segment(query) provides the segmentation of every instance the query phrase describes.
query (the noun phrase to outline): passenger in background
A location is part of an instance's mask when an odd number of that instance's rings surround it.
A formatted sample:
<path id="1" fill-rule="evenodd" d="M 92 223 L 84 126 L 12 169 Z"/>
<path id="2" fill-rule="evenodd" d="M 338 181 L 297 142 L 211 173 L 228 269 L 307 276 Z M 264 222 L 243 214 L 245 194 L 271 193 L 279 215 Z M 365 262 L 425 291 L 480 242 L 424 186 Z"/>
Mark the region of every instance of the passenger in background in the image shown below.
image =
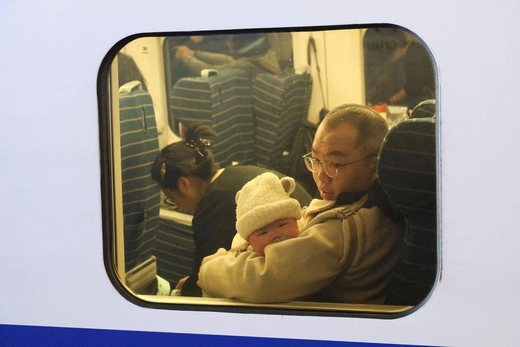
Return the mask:
<path id="1" fill-rule="evenodd" d="M 118 58 L 118 78 L 120 87 L 128 82 L 137 81 L 141 82 L 142 90 L 148 91 L 147 87 L 146 82 L 140 70 L 132 57 L 124 53 L 119 52 L 117 56 Z"/>
<path id="2" fill-rule="evenodd" d="M 181 59 L 176 58 L 176 47 L 181 46 L 185 46 L 194 51 L 201 51 L 213 53 L 226 54 L 230 53 L 226 42 L 229 36 L 230 35 L 207 35 L 205 36 L 174 36 L 166 37 L 165 42 L 165 48 L 167 52 L 167 58 L 169 61 L 170 80 L 168 81 L 170 84 L 170 88 L 174 86 L 177 81 L 181 78 L 193 76 L 193 74 L 183 62 Z"/>
<path id="3" fill-rule="evenodd" d="M 425 100 L 436 98 L 434 69 L 432 59 L 424 44 L 418 41 L 417 37 L 410 37 L 410 45 L 404 58 L 404 62 L 406 81 L 404 88 L 404 94 L 402 97 L 402 104 L 411 110 L 421 102 Z"/>
<path id="4" fill-rule="evenodd" d="M 230 36 L 227 42 L 229 49 L 229 55 L 206 52 L 199 50 L 193 50 L 184 45 L 176 46 L 176 50 L 175 54 L 176 58 L 181 60 L 194 76 L 200 76 L 202 69 L 213 69 L 220 71 L 226 68 L 234 68 L 244 70 L 248 72 L 252 78 L 262 72 L 277 74 L 281 72 L 277 56 L 265 34 L 238 34 Z"/>
<path id="5" fill-rule="evenodd" d="M 408 38 L 403 30 L 395 28 L 368 28 L 364 37 L 366 100 L 369 105 L 374 105 L 388 103 L 395 104 L 402 99 L 406 80 L 405 67 L 403 58 L 407 52 L 409 44 Z"/>
<path id="6" fill-rule="evenodd" d="M 118 79 L 120 88 L 127 83 L 135 81 L 139 81 L 141 84 L 141 89 L 148 92 L 148 90 L 145 79 L 133 58 L 125 53 L 119 52 L 117 56 L 118 58 Z M 156 107 L 154 107 L 154 112 L 156 123 L 157 131 L 159 135 L 158 142 L 159 140 L 159 149 L 167 145 L 174 136 L 169 127 L 163 120 Z"/>
<path id="7" fill-rule="evenodd" d="M 385 195 L 378 184 L 375 166 L 380 146 L 388 130 L 386 122 L 378 113 L 368 107 L 350 104 L 334 108 L 318 127 L 312 146 L 312 152 L 305 156 L 306 165 L 313 173 L 313 177 L 323 199 L 315 199 L 303 212 L 304 225 L 299 236 L 265 248 L 265 257 L 260 257 L 253 251 L 242 252 L 237 257 L 218 253 L 204 259 L 199 274 L 199 284 L 205 293 L 213 297 L 233 298 L 248 302 L 261 303 L 283 302 L 298 299 L 307 299 L 318 301 L 372 304 L 384 304 L 389 282 L 399 255 L 402 232 L 397 222 L 402 218 L 391 208 Z"/>
<path id="8" fill-rule="evenodd" d="M 188 46 L 195 50 L 197 50 L 214 53 L 227 54 L 229 51 L 226 41 L 228 37 L 227 35 L 207 35 L 205 36 L 189 36 L 190 42 L 192 43 Z"/>
<path id="9" fill-rule="evenodd" d="M 410 111 L 422 101 L 435 98 L 435 80 L 432 59 L 424 44 L 418 41 L 416 37 L 400 29 L 394 28 L 370 28 L 366 31 L 364 39 L 365 59 L 365 74 L 367 103 L 371 106 L 381 104 L 396 106 L 406 106 Z"/>
<path id="10" fill-rule="evenodd" d="M 214 253 L 220 248 L 229 249 L 235 233 L 236 209 L 235 197 L 237 193 L 246 183 L 264 172 L 272 172 L 279 177 L 284 177 L 280 173 L 254 166 L 231 166 L 219 169 L 214 162 L 211 152 L 208 148 L 208 139 L 215 135 L 214 131 L 206 125 L 196 125 L 189 128 L 185 131 L 184 140 L 174 143 L 164 148 L 156 159 L 152 167 L 152 177 L 160 186 L 165 195 L 175 203 L 180 210 L 193 215 L 192 224 L 195 246 L 194 264 L 190 275 L 186 280 L 181 282 L 177 289 L 181 287 L 181 295 L 194 296 L 202 296 L 201 290 L 197 285 L 199 267 L 203 258 Z M 311 201 L 311 196 L 298 184 L 295 189 L 294 196 L 304 207 Z"/>

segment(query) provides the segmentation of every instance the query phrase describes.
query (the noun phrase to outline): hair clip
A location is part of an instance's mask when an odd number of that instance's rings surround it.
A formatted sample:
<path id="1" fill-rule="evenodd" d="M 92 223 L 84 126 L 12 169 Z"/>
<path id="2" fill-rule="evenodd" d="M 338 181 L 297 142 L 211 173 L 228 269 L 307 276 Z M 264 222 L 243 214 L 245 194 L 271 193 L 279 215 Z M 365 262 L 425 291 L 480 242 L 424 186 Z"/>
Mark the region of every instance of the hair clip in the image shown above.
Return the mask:
<path id="1" fill-rule="evenodd" d="M 162 179 L 164 179 L 166 172 L 166 164 L 164 161 L 161 166 L 160 173 L 161 180 Z"/>
<path id="2" fill-rule="evenodd" d="M 205 158 L 205 156 L 201 151 L 199 147 L 195 141 L 191 140 L 187 141 L 185 141 L 185 145 L 189 147 L 194 149 L 196 153 L 197 153 L 203 158 Z M 202 148 L 203 150 L 205 147 L 209 147 L 211 145 L 211 141 L 205 139 L 201 139 L 199 138 L 198 142 Z"/>
<path id="3" fill-rule="evenodd" d="M 211 140 L 205 139 L 200 138 L 199 141 L 204 147 L 211 147 Z"/>
<path id="4" fill-rule="evenodd" d="M 188 140 L 190 141 L 185 141 L 185 145 L 191 148 L 195 148 L 196 146 L 194 141 L 192 140 Z"/>

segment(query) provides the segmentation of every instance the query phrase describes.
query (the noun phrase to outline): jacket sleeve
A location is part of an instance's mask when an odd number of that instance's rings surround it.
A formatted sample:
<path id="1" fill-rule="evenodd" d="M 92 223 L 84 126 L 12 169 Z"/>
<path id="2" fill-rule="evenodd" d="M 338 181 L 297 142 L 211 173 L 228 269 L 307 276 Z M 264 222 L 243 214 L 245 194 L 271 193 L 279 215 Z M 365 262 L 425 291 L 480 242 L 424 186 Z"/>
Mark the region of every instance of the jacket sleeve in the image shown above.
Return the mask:
<path id="1" fill-rule="evenodd" d="M 236 257 L 227 255 L 216 258 L 204 265 L 199 272 L 199 285 L 205 293 L 213 297 L 232 298 L 254 303 L 269 303 L 289 301 L 316 293 L 332 282 L 341 270 L 341 262 L 349 242 L 345 242 L 340 219 L 331 219 L 323 223 L 315 225 L 302 232 L 299 237 L 267 246 L 265 250 L 265 257 L 260 256 L 253 252 L 243 252 Z"/>
<path id="2" fill-rule="evenodd" d="M 193 56 L 187 57 L 182 59 L 190 71 L 195 74 L 199 74 L 204 69 L 212 69 L 221 70 L 232 65 L 235 60 L 231 57 L 227 55 L 223 54 L 214 53 L 198 51 Z"/>
<path id="3" fill-rule="evenodd" d="M 198 75 L 204 69 L 213 69 L 220 71 L 228 68 L 231 69 L 239 69 L 248 72 L 253 76 L 261 72 L 265 72 L 269 71 L 275 73 L 279 73 L 280 71 L 278 65 L 276 69 L 269 66 L 265 66 L 259 62 L 255 63 L 255 59 L 242 58 L 238 59 L 234 59 L 228 55 L 215 53 L 197 51 L 193 57 L 187 57 L 182 59 L 188 68 L 193 74 Z"/>

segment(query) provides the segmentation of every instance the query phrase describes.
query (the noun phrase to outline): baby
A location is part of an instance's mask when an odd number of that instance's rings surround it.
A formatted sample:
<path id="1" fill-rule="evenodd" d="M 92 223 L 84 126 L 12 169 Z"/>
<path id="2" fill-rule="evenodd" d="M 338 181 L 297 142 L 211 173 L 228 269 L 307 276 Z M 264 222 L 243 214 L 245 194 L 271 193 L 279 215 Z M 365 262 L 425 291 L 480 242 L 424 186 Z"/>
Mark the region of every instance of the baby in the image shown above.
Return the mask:
<path id="1" fill-rule="evenodd" d="M 265 248 L 269 245 L 286 239 L 298 237 L 299 233 L 298 221 L 301 217 L 301 208 L 298 200 L 288 197 L 294 190 L 296 185 L 294 179 L 290 177 L 279 178 L 272 173 L 268 172 L 258 176 L 244 185 L 241 190 L 237 192 L 236 197 L 237 208 L 236 213 L 237 218 L 236 225 L 237 234 L 232 243 L 231 252 L 238 253 L 246 249 L 250 245 L 255 252 L 261 256 L 265 256 Z"/>

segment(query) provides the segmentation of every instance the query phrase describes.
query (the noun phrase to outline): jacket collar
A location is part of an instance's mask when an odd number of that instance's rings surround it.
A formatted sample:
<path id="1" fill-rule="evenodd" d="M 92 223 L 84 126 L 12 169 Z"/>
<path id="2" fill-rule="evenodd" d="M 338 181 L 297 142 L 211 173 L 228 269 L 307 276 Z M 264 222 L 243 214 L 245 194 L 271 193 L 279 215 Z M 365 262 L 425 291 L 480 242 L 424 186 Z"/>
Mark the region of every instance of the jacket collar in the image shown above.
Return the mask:
<path id="1" fill-rule="evenodd" d="M 330 200 L 314 199 L 312 201 L 307 209 L 307 213 L 314 213 L 323 211 L 331 208 L 340 206 L 351 205 L 359 201 L 364 195 L 368 194 L 367 199 L 363 206 L 365 208 L 378 207 L 384 214 L 395 222 L 399 222 L 402 221 L 402 216 L 399 210 L 393 207 L 389 201 L 387 195 L 383 190 L 378 180 L 375 180 L 372 184 L 368 191 L 358 192 L 344 192 L 339 194 L 337 200 Z"/>
<path id="2" fill-rule="evenodd" d="M 335 202 L 334 206 L 336 207 L 338 206 L 349 205 L 353 204 L 361 199 L 367 192 L 368 191 L 365 191 L 361 192 L 343 192 L 339 194 Z"/>

